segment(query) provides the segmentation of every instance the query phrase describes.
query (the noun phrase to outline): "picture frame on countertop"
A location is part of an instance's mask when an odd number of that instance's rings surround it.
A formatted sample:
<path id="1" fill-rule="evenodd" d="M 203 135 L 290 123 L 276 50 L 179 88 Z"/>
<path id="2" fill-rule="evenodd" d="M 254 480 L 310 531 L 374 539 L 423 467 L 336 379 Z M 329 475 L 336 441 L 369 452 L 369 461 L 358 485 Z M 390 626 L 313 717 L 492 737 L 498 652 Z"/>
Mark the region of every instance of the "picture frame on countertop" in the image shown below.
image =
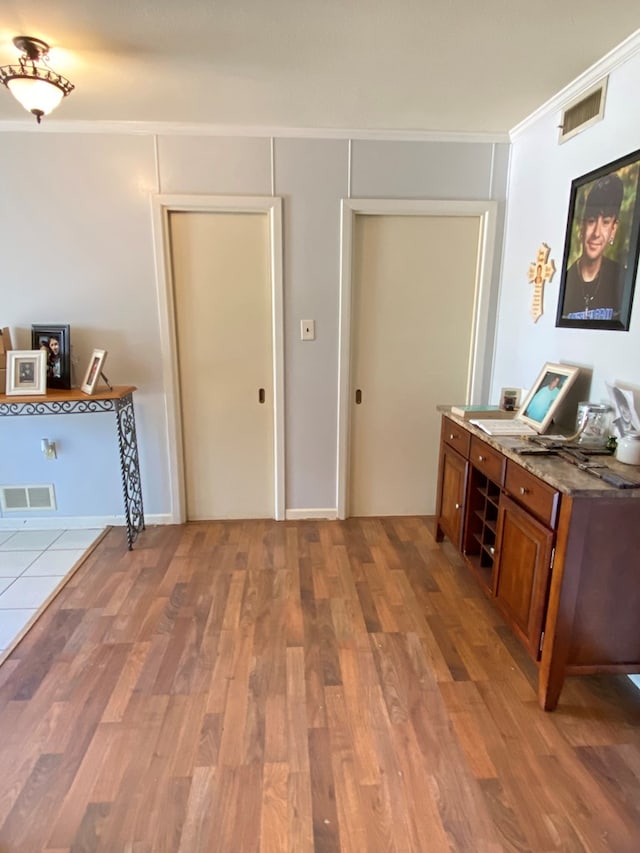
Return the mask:
<path id="1" fill-rule="evenodd" d="M 102 372 L 103 367 L 107 356 L 107 351 L 103 349 L 94 349 L 87 367 L 83 381 L 81 385 L 81 390 L 85 393 L 89 395 L 96 393 L 97 384 Z"/>
<path id="2" fill-rule="evenodd" d="M 47 391 L 46 380 L 47 358 L 45 351 L 38 349 L 34 350 L 7 350 L 7 364 L 6 395 L 34 396 L 45 395 Z"/>
<path id="3" fill-rule="evenodd" d="M 46 375 L 47 388 L 58 389 L 71 389 L 71 361 L 70 328 L 68 324 L 63 325 L 49 324 L 33 324 L 31 328 L 31 345 L 33 350 L 41 349 L 45 352 L 47 360 Z"/>
<path id="4" fill-rule="evenodd" d="M 502 388 L 500 395 L 500 409 L 509 412 L 514 412 L 518 409 L 520 404 L 521 390 L 520 388 Z"/>
<path id="5" fill-rule="evenodd" d="M 580 368 L 572 365 L 548 362 L 543 367 L 531 388 L 524 399 L 516 415 L 516 421 L 522 421 L 530 426 L 540 434 L 544 433 L 552 421 L 555 414 L 578 376 Z"/>

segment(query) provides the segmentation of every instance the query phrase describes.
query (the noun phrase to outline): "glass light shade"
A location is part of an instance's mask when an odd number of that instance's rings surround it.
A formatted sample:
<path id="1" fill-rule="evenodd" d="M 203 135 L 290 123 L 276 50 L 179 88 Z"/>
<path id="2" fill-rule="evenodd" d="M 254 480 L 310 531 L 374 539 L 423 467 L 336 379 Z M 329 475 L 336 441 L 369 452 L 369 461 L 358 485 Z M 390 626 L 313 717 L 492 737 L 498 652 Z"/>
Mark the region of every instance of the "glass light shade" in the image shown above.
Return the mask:
<path id="1" fill-rule="evenodd" d="M 27 111 L 47 115 L 58 106 L 64 95 L 61 88 L 45 80 L 19 77 L 8 81 L 7 85 L 14 96 Z"/>

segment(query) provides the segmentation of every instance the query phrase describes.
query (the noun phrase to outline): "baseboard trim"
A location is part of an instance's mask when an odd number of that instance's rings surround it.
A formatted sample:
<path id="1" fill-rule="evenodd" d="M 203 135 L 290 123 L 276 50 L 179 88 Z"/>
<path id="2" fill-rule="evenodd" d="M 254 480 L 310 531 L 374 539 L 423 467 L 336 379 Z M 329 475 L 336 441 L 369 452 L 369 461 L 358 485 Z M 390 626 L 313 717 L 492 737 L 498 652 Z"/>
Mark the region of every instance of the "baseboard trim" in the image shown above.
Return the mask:
<path id="1" fill-rule="evenodd" d="M 0 518 L 0 530 L 11 530 L 15 531 L 24 530 L 79 529 L 92 529 L 110 526 L 126 526 L 124 516 L 59 516 L 28 518 Z M 145 515 L 145 526 L 166 525 L 175 523 L 170 514 Z"/>
<path id="2" fill-rule="evenodd" d="M 0 518 L 0 531 L 5 530 L 17 531 L 22 530 L 79 529 L 92 529 L 110 526 L 124 527 L 126 523 L 123 516 L 82 516 L 78 517 L 64 516 L 52 516 L 36 518 Z M 319 519 L 338 520 L 337 508 L 298 508 L 285 510 L 285 520 Z M 161 514 L 145 515 L 145 523 L 146 527 L 176 524 L 175 518 L 168 514 Z"/>
<path id="3" fill-rule="evenodd" d="M 338 516 L 336 508 L 307 508 L 299 509 L 287 509 L 285 512 L 285 520 L 321 519 L 336 520 Z"/>

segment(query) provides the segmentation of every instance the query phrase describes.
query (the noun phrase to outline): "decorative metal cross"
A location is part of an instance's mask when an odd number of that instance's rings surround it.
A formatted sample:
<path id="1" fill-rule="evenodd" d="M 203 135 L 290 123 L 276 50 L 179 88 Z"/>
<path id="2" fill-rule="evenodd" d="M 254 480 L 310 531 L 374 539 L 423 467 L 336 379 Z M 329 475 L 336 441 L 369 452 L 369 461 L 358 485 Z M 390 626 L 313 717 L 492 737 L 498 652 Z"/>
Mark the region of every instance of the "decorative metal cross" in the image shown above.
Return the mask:
<path id="1" fill-rule="evenodd" d="M 537 252 L 536 261 L 530 264 L 528 276 L 528 280 L 534 284 L 534 290 L 531 304 L 530 313 L 534 323 L 539 319 L 543 312 L 543 292 L 544 284 L 550 281 L 555 271 L 555 265 L 553 260 L 548 261 L 548 257 L 550 252 L 550 248 L 546 243 L 541 243 Z"/>

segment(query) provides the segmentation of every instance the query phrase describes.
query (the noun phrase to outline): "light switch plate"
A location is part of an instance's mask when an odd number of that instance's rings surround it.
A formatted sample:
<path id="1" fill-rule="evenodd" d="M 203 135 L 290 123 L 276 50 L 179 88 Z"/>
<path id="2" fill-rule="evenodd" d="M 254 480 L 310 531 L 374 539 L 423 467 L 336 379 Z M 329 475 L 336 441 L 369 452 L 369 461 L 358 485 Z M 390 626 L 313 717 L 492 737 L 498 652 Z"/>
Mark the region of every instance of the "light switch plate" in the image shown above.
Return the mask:
<path id="1" fill-rule="evenodd" d="M 301 341 L 311 341 L 315 340 L 315 320 L 301 320 Z"/>

